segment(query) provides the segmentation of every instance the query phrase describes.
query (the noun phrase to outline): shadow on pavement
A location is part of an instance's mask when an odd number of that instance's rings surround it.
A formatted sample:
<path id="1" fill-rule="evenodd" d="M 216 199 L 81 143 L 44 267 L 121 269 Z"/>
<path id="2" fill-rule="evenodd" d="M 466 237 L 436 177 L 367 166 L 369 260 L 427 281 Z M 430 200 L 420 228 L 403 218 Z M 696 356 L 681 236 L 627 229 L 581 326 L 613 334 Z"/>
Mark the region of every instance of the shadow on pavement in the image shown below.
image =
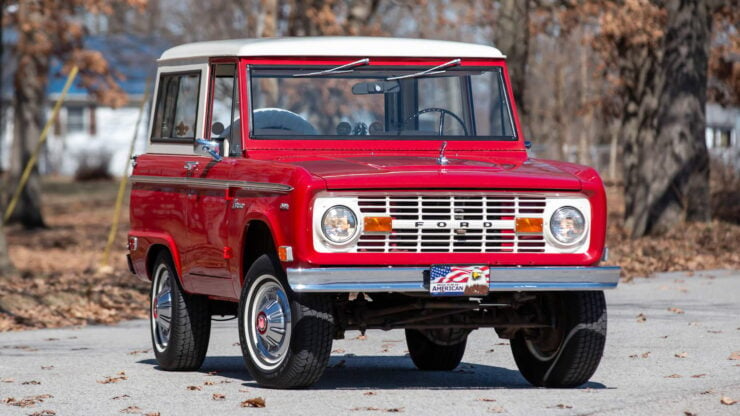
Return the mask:
<path id="1" fill-rule="evenodd" d="M 521 375 L 518 371 L 500 367 L 477 364 L 461 363 L 454 371 L 423 372 L 416 369 L 408 356 L 362 356 L 346 355 L 331 357 L 328 367 L 320 380 L 310 388 L 314 390 L 357 389 L 424 389 L 428 390 L 443 389 L 535 389 Z M 242 380 L 245 386 L 258 387 L 247 371 L 241 356 L 208 356 L 199 372 L 203 373 L 216 372 L 218 376 Z M 606 385 L 596 382 L 588 382 L 578 389 L 607 389 Z M 141 364 L 151 365 L 159 369 L 154 359 L 137 361 Z"/>

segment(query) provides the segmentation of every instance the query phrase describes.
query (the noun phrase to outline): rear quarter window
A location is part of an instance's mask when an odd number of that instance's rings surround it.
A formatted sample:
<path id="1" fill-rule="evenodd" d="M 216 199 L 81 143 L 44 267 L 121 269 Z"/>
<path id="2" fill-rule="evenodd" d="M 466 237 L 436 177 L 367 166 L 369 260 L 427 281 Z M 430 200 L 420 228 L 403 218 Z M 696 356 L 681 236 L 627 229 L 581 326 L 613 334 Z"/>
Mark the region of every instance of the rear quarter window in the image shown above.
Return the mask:
<path id="1" fill-rule="evenodd" d="M 160 78 L 155 111 L 154 123 L 152 133 L 152 141 L 169 142 L 191 142 L 195 137 L 195 131 L 198 107 L 198 94 L 200 87 L 200 72 L 187 72 L 189 73 L 162 74 Z"/>

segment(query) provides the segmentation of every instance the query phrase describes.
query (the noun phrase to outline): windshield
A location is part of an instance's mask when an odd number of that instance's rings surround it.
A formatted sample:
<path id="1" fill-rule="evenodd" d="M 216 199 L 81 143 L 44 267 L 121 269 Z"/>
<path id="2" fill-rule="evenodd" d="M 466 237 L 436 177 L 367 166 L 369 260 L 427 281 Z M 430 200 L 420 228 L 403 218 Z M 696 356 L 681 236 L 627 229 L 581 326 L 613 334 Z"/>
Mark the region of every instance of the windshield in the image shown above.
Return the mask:
<path id="1" fill-rule="evenodd" d="M 252 120 L 250 124 L 252 138 L 275 139 L 410 139 L 443 138 L 447 140 L 511 140 L 516 139 L 509 105 L 500 67 L 449 67 L 428 73 L 429 67 L 376 67 L 360 66 L 347 70 L 331 72 L 331 67 L 316 66 L 288 67 L 251 66 L 250 71 Z"/>

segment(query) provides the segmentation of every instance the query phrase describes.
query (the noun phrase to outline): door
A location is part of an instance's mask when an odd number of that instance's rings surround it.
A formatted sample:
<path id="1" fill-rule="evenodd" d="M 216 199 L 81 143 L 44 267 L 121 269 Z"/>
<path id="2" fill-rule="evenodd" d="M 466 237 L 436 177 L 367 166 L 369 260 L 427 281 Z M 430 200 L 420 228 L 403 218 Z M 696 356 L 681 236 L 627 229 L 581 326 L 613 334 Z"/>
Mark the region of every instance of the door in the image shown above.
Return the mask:
<path id="1" fill-rule="evenodd" d="M 189 193 L 187 198 L 188 222 L 188 238 L 187 247 L 183 251 L 183 263 L 192 282 L 192 289 L 199 293 L 231 298 L 235 298 L 231 277 L 231 269 L 237 269 L 232 249 L 228 244 L 229 214 L 231 210 L 231 200 L 228 196 L 230 191 L 230 174 L 237 157 L 241 157 L 239 129 L 231 126 L 238 123 L 239 113 L 236 97 L 235 64 L 213 64 L 210 73 L 207 113 L 205 119 L 208 127 L 206 139 L 218 142 L 222 161 L 216 161 L 211 157 L 197 156 L 190 160 L 187 174 L 189 187 Z"/>

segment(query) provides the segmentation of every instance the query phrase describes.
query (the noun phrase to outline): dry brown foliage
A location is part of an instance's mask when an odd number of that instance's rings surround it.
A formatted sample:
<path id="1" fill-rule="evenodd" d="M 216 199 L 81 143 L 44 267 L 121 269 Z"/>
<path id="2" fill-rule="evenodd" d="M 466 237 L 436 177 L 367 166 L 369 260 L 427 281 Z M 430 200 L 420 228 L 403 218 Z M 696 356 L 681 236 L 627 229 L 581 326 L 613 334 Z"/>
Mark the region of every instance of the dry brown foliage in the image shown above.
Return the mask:
<path id="1" fill-rule="evenodd" d="M 111 272 L 98 272 L 98 265 L 109 229 L 117 187 L 116 182 L 97 182 L 75 183 L 60 179 L 51 179 L 44 183 L 45 215 L 48 219 L 50 228 L 31 232 L 16 226 L 6 228 L 11 258 L 19 271 L 19 276 L 5 277 L 0 288 L 0 332 L 14 330 L 93 324 L 107 324 L 129 319 L 146 318 L 148 305 L 148 285 L 129 273 L 126 265 L 124 244 L 128 225 L 127 206 L 123 211 L 120 231 L 111 257 L 113 261 Z M 740 225 L 717 221 L 681 226 L 660 237 L 646 237 L 632 240 L 620 226 L 622 200 L 618 188 L 610 188 L 608 194 L 611 212 L 607 243 L 611 250 L 608 264 L 621 265 L 625 279 L 666 271 L 690 271 L 721 268 L 740 269 L 740 254 L 736 248 L 740 235 Z M 341 361 L 335 365 L 341 367 L 346 364 Z"/>

